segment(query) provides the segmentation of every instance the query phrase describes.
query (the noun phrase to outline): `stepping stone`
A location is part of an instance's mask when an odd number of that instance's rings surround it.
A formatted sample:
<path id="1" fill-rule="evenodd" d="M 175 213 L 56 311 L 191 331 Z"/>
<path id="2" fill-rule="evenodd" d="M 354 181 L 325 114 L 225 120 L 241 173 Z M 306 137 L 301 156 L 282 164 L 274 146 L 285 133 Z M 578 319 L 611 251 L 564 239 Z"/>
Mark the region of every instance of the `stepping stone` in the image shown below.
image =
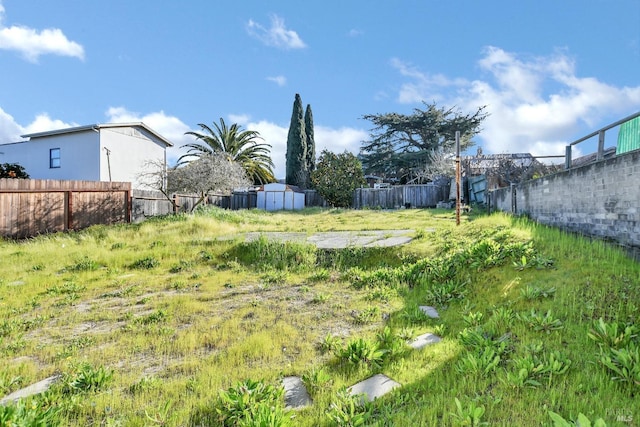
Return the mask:
<path id="1" fill-rule="evenodd" d="M 283 378 L 282 382 L 285 392 L 284 398 L 285 400 L 285 409 L 299 409 L 311 405 L 312 401 L 303 382 L 300 377 L 292 376 Z"/>
<path id="2" fill-rule="evenodd" d="M 440 342 L 441 338 L 435 335 L 430 333 L 426 333 L 417 337 L 408 344 L 415 349 L 420 349 L 428 345 Z"/>
<path id="3" fill-rule="evenodd" d="M 419 308 L 428 316 L 431 318 L 439 318 L 439 315 L 437 311 L 434 307 L 428 306 L 420 306 Z"/>
<path id="4" fill-rule="evenodd" d="M 60 375 L 56 375 L 45 379 L 20 390 L 14 392 L 6 396 L 0 400 L 0 405 L 6 405 L 6 404 L 18 401 L 19 399 L 42 393 L 48 390 L 60 377 Z"/>
<path id="5" fill-rule="evenodd" d="M 360 395 L 364 395 L 364 399 L 371 401 L 386 394 L 396 388 L 402 385 L 382 374 L 377 374 L 350 387 L 347 390 L 351 396 Z"/>

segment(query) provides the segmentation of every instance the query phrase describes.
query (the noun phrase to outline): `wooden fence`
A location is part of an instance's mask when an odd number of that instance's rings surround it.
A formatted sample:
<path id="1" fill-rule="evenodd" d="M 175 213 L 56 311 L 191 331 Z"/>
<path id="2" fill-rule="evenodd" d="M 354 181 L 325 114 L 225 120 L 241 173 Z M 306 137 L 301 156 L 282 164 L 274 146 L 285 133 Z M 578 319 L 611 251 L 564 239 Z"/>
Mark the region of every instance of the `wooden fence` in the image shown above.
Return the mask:
<path id="1" fill-rule="evenodd" d="M 131 221 L 131 183 L 127 182 L 64 181 L 56 180 L 40 180 L 0 179 L 0 236 L 18 238 L 29 237 L 44 233 L 80 229 L 96 224 L 109 224 Z"/>
<path id="2" fill-rule="evenodd" d="M 422 185 L 411 185 L 393 186 L 386 188 L 358 188 L 354 193 L 354 205 L 355 209 L 370 208 L 392 209 L 402 207 L 413 208 L 418 208 L 435 207 L 438 202 L 448 200 L 449 194 L 448 186 L 444 185 L 428 184 Z"/>

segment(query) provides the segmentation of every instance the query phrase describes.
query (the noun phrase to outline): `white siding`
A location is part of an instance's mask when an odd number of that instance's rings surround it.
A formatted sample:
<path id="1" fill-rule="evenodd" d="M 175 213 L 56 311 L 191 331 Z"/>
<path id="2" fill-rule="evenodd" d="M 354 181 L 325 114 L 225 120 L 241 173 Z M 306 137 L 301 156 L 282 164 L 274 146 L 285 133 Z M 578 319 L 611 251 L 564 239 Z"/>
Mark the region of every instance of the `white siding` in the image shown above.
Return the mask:
<path id="1" fill-rule="evenodd" d="M 100 166 L 100 181 L 109 181 L 109 163 L 111 170 L 111 181 L 132 182 L 132 188 L 143 188 L 139 181 L 140 175 L 145 169 L 145 165 L 149 167 L 148 163 L 152 161 L 164 163 L 165 155 L 165 146 L 163 142 L 159 141 L 135 128 L 130 127 L 101 129 L 100 152 L 101 159 Z M 108 162 L 105 148 L 109 148 L 110 153 Z"/>
<path id="2" fill-rule="evenodd" d="M 0 145 L 0 152 L 4 153 L 0 158 L 1 163 L 17 163 L 24 167 L 25 171 L 34 179 L 81 180 L 89 180 L 96 181 L 100 180 L 99 134 L 92 130 L 64 135 L 52 135 L 18 143 Z M 60 148 L 60 168 L 49 168 L 49 159 L 50 149 Z"/>
<path id="3" fill-rule="evenodd" d="M 140 182 L 140 174 L 144 172 L 150 161 L 164 164 L 166 144 L 157 137 L 140 127 L 124 126 L 122 127 L 107 127 L 36 137 L 24 142 L 0 145 L 0 163 L 17 163 L 24 167 L 26 172 L 34 179 L 109 181 L 109 170 L 111 173 L 111 181 L 132 183 L 132 188 L 143 188 Z M 60 148 L 60 168 L 50 168 L 49 163 L 50 149 Z M 106 148 L 110 151 L 108 160 Z"/>

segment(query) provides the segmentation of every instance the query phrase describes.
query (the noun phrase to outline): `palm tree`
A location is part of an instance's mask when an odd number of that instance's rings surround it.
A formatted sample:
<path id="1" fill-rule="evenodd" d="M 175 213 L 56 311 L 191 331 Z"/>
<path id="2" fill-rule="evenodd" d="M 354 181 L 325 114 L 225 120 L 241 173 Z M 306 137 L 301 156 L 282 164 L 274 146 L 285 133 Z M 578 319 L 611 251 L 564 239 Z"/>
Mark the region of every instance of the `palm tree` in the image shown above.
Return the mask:
<path id="1" fill-rule="evenodd" d="M 271 145 L 257 141 L 262 139 L 258 131 L 243 130 L 241 126 L 235 123 L 228 127 L 221 117 L 220 124 L 213 122 L 213 128 L 201 123 L 198 125 L 204 133 L 190 131 L 184 134 L 193 136 L 199 141 L 181 146 L 189 149 L 178 160 L 178 165 L 187 163 L 194 158 L 199 158 L 204 155 L 218 153 L 226 155 L 229 160 L 241 164 L 254 184 L 263 184 L 275 181 L 273 170 L 274 165 L 270 155 Z"/>

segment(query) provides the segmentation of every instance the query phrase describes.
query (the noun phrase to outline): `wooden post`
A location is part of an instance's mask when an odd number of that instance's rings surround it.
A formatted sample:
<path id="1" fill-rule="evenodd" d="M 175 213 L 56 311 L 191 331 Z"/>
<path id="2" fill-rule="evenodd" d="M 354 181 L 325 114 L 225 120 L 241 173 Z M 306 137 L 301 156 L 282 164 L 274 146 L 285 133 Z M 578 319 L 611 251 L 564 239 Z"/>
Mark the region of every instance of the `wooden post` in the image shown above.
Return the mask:
<path id="1" fill-rule="evenodd" d="M 460 198 L 461 194 L 461 176 L 460 153 L 460 131 L 456 131 L 455 135 L 456 149 L 456 203 L 456 225 L 460 225 L 460 218 L 461 202 Z"/>
<path id="2" fill-rule="evenodd" d="M 130 223 L 132 222 L 132 191 L 126 190 L 125 191 L 125 222 Z"/>
<path id="3" fill-rule="evenodd" d="M 65 191 L 65 210 L 66 216 L 65 214 L 66 219 L 65 224 L 65 231 L 73 230 L 73 202 L 72 191 Z"/>

